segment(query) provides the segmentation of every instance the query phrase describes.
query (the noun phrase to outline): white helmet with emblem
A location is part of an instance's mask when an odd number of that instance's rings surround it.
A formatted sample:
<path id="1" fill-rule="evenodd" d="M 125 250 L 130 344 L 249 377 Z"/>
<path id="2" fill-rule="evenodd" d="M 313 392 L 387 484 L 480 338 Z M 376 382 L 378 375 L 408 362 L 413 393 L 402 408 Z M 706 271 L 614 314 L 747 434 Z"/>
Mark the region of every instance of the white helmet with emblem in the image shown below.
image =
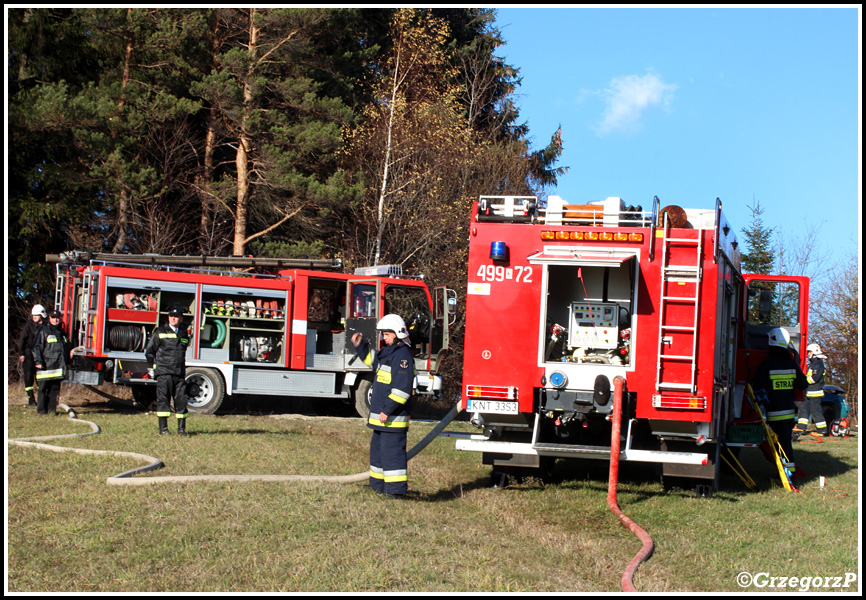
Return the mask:
<path id="1" fill-rule="evenodd" d="M 812 343 L 807 346 L 807 352 L 811 352 L 815 356 L 822 359 L 826 359 L 826 355 L 822 351 L 820 345 L 816 343 Z"/>
<path id="2" fill-rule="evenodd" d="M 378 321 L 376 327 L 377 331 L 393 331 L 399 339 L 405 339 L 409 337 L 409 334 L 404 321 L 399 315 L 393 314 L 388 314 Z"/>
<path id="3" fill-rule="evenodd" d="M 789 332 L 783 328 L 778 327 L 771 330 L 768 335 L 769 345 L 787 349 L 791 340 Z"/>

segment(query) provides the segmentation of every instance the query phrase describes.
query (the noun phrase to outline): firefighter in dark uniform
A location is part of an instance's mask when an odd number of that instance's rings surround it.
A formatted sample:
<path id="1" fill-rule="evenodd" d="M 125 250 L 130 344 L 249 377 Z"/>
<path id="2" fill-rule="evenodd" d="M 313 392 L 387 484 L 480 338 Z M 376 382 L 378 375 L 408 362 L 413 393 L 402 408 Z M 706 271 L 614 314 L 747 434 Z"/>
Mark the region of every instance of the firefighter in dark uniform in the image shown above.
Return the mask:
<path id="1" fill-rule="evenodd" d="M 49 414 L 56 414 L 56 408 L 62 382 L 66 376 L 68 363 L 71 358 L 71 351 L 68 340 L 61 328 L 62 313 L 54 309 L 49 315 L 48 323 L 42 324 L 34 339 L 32 349 L 38 385 L 37 408 L 37 413 L 42 415 Z"/>
<path id="2" fill-rule="evenodd" d="M 186 435 L 186 420 L 188 416 L 185 375 L 185 356 L 190 340 L 190 332 L 180 324 L 184 315 L 181 307 L 173 306 L 168 313 L 168 322 L 155 329 L 145 349 L 147 363 L 152 366 L 148 371 L 149 376 L 157 380 L 157 414 L 159 421 L 159 431 L 160 435 L 169 434 L 167 422 L 171 414 L 170 402 L 173 397 L 179 435 Z"/>
<path id="3" fill-rule="evenodd" d="M 46 311 L 41 304 L 36 304 L 31 311 L 31 319 L 25 325 L 20 335 L 18 347 L 19 358 L 22 368 L 22 375 L 26 393 L 28 397 L 28 404 L 33 406 L 37 405 L 34 393 L 34 386 L 36 371 L 32 353 L 34 339 L 41 327 L 43 322 L 47 317 Z"/>
<path id="4" fill-rule="evenodd" d="M 410 348 L 403 341 L 410 337 L 402 317 L 389 313 L 377 323 L 376 330 L 381 331 L 386 345 L 381 350 L 373 351 L 360 333 L 355 333 L 351 339 L 359 358 L 367 365 L 373 367 L 376 376 L 372 389 L 370 413 L 367 426 L 373 430 L 370 448 L 370 487 L 378 493 L 394 498 L 404 498 L 408 490 L 407 455 L 407 434 L 410 420 L 409 401 L 412 393 L 415 373 L 413 357 Z"/>
<path id="5" fill-rule="evenodd" d="M 788 466 L 798 476 L 805 476 L 801 469 L 795 469 L 792 444 L 792 432 L 794 425 L 796 407 L 795 402 L 795 390 L 805 390 L 808 385 L 807 379 L 789 350 L 790 336 L 786 329 L 775 328 L 769 332 L 768 356 L 758 367 L 752 385 L 756 399 L 766 410 L 766 418 L 769 426 L 776 434 L 790 464 Z"/>
<path id="6" fill-rule="evenodd" d="M 806 399 L 800 406 L 797 425 L 794 430 L 794 435 L 802 435 L 806 433 L 811 417 L 819 434 L 828 436 L 828 425 L 825 420 L 821 407 L 821 401 L 824 395 L 823 389 L 825 366 L 823 361 L 826 357 L 818 344 L 813 343 L 807 346 L 808 369 L 806 374 L 809 385 L 806 391 Z"/>

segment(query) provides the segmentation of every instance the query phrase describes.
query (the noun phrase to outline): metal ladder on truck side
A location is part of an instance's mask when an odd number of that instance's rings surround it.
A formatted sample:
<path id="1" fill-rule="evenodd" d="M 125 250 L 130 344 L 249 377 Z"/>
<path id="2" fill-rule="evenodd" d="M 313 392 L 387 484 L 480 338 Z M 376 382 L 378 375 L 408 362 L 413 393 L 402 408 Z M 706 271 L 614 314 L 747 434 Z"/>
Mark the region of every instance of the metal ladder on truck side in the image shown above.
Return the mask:
<path id="1" fill-rule="evenodd" d="M 97 296 L 91 292 L 97 276 L 88 270 L 82 274 L 82 284 L 80 300 L 81 304 L 80 309 L 80 314 L 78 338 L 78 345 L 83 347 L 88 351 L 95 351 L 94 343 L 95 329 L 95 322 L 97 311 Z"/>
<path id="2" fill-rule="evenodd" d="M 678 229 L 676 231 L 695 232 L 697 237 L 672 237 L 670 233 L 671 229 L 667 212 L 665 212 L 662 233 L 663 239 L 659 311 L 659 340 L 656 385 L 657 391 L 685 391 L 693 394 L 696 390 L 698 327 L 702 270 L 701 264 L 703 232 L 700 228 L 690 229 Z M 675 362 L 690 362 L 690 382 L 665 380 L 665 366 Z M 670 340 L 672 334 L 691 338 L 691 354 L 665 354 L 665 342 Z M 672 246 L 695 247 L 695 260 L 693 265 L 670 265 Z M 671 324 L 668 306 L 685 304 L 693 307 L 691 324 Z M 694 295 L 674 295 L 671 288 L 676 287 L 668 284 L 694 284 Z"/>

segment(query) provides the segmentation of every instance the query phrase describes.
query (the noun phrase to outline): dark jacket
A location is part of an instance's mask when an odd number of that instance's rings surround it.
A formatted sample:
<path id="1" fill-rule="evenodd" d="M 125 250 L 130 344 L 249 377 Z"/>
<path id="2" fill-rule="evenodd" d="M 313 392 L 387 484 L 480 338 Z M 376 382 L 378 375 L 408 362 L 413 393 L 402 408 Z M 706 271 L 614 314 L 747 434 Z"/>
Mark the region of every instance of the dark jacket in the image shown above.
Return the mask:
<path id="1" fill-rule="evenodd" d="M 182 323 L 179 327 L 176 334 L 167 323 L 166 323 L 154 330 L 147 344 L 145 351 L 147 363 L 154 368 L 156 377 L 167 374 L 185 376 L 185 356 L 190 340 L 190 333 Z"/>
<path id="2" fill-rule="evenodd" d="M 752 385 L 756 398 L 760 401 L 767 403 L 767 421 L 770 422 L 787 419 L 793 419 L 795 415 L 795 390 L 805 390 L 808 385 L 808 381 L 795 360 L 787 350 L 777 347 L 770 347 L 768 356 L 758 367 Z"/>
<path id="3" fill-rule="evenodd" d="M 374 368 L 375 376 L 372 390 L 370 414 L 368 420 L 368 427 L 375 430 L 386 431 L 404 430 L 408 428 L 410 419 L 409 401 L 412 393 L 415 373 L 413 356 L 409 347 L 401 342 L 386 346 L 376 352 L 370 351 L 369 345 L 365 340 L 355 350 L 365 364 Z M 384 423 L 380 421 L 379 416 L 383 412 L 388 416 Z"/>
<path id="4" fill-rule="evenodd" d="M 30 319 L 29 319 L 22 330 L 19 340 L 18 347 L 18 355 L 23 356 L 27 359 L 32 359 L 32 349 L 35 337 L 42 325 Z"/>
<path id="5" fill-rule="evenodd" d="M 42 324 L 35 336 L 32 348 L 34 364 L 41 365 L 42 369 L 38 371 L 36 377 L 37 381 L 65 379 L 66 373 L 66 366 L 69 360 L 69 342 L 63 331 L 49 324 Z"/>
<path id="6" fill-rule="evenodd" d="M 823 360 L 814 355 L 808 361 L 808 366 L 807 377 L 809 384 L 806 393 L 807 397 L 822 397 L 824 394 L 823 390 L 825 366 Z"/>

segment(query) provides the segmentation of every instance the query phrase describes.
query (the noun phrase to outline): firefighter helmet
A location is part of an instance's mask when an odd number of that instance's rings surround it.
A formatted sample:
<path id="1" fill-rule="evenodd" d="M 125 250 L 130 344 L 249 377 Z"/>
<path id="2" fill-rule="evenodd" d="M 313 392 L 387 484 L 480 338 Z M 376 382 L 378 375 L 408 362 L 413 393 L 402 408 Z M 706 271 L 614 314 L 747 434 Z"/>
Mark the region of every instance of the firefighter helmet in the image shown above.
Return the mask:
<path id="1" fill-rule="evenodd" d="M 826 358 L 821 349 L 820 345 L 816 343 L 812 343 L 806 347 L 807 352 L 811 352 L 815 356 L 822 359 Z"/>
<path id="2" fill-rule="evenodd" d="M 376 327 L 377 331 L 393 331 L 399 339 L 405 339 L 409 337 L 409 334 L 404 321 L 399 315 L 393 314 L 388 314 L 378 321 Z"/>
<path id="3" fill-rule="evenodd" d="M 778 327 L 771 330 L 768 335 L 769 345 L 784 348 L 782 349 L 787 349 L 791 341 L 789 332 L 783 328 Z"/>
<path id="4" fill-rule="evenodd" d="M 47 314 L 45 308 L 41 304 L 37 304 L 32 308 L 31 312 L 31 316 L 39 315 L 43 318 L 47 318 Z"/>
<path id="5" fill-rule="evenodd" d="M 183 318 L 183 308 L 177 305 L 173 305 L 170 309 L 168 313 L 168 316 L 174 316 L 178 317 Z"/>

